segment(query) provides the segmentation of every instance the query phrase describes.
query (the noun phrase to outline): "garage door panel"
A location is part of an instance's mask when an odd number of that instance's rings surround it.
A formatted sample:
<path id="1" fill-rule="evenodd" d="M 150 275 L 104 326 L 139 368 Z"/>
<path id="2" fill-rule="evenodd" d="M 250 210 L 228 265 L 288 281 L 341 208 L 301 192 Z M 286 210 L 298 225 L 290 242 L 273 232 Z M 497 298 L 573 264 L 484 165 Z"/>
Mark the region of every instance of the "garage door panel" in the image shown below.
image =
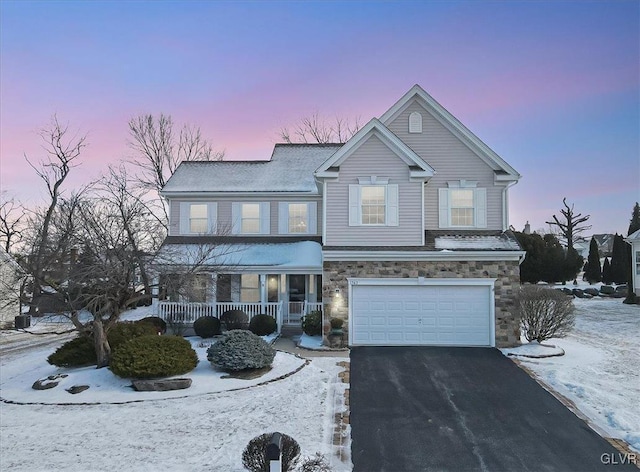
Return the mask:
<path id="1" fill-rule="evenodd" d="M 352 290 L 352 311 L 351 315 L 352 343 L 358 345 L 383 345 L 387 344 L 404 345 L 453 345 L 486 346 L 491 345 L 491 330 L 493 322 L 490 315 L 490 285 L 472 286 L 459 285 L 451 286 L 427 285 L 355 285 Z"/>

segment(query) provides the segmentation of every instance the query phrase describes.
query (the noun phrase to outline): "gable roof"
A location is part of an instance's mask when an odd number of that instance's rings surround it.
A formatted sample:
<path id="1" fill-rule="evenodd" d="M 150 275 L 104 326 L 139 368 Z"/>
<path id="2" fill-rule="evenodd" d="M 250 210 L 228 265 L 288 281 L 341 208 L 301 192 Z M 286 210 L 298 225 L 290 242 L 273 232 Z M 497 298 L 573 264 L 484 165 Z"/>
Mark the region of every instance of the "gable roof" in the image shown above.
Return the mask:
<path id="1" fill-rule="evenodd" d="M 412 100 L 418 98 L 422 106 L 430 113 L 444 126 L 455 135 L 468 147 L 491 167 L 495 171 L 498 179 L 503 180 L 512 181 L 517 180 L 522 176 L 497 154 L 432 97 L 418 85 L 416 84 L 387 111 L 380 117 L 380 121 L 386 125 L 390 122 L 409 105 Z"/>
<path id="2" fill-rule="evenodd" d="M 176 192 L 182 193 L 187 192 L 197 193 L 204 192 L 246 193 L 255 192 L 294 192 L 318 194 L 318 189 L 312 172 L 333 154 L 343 144 L 276 144 L 270 160 L 242 161 L 183 161 L 167 182 L 161 193 L 164 197 Z"/>
<path id="3" fill-rule="evenodd" d="M 410 167 L 413 175 L 424 177 L 430 177 L 435 174 L 435 170 L 394 134 L 376 118 L 373 118 L 328 159 L 317 168 L 315 174 L 319 177 L 331 177 L 334 173 L 328 172 L 331 167 L 339 167 L 344 160 L 371 136 L 376 136 L 392 151 Z"/>
<path id="4" fill-rule="evenodd" d="M 638 230 L 633 233 L 627 236 L 625 239 L 628 243 L 632 243 L 637 241 L 640 242 L 640 230 Z"/>

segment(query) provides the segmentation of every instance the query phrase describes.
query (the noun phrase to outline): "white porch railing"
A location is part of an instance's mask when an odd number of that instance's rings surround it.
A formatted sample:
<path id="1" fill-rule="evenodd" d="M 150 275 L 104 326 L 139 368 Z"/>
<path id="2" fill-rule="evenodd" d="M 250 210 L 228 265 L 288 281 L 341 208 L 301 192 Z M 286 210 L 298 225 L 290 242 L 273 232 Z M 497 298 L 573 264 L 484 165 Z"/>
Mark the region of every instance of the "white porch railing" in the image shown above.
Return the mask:
<path id="1" fill-rule="evenodd" d="M 304 308 L 303 312 L 305 315 L 310 313 L 314 311 L 323 311 L 323 303 L 319 302 L 318 303 L 314 302 L 306 302 L 305 300 L 304 304 Z"/>
<path id="2" fill-rule="evenodd" d="M 165 320 L 169 319 L 174 322 L 187 324 L 192 323 L 201 316 L 213 316 L 219 318 L 225 312 L 229 310 L 240 310 L 247 314 L 250 319 L 259 314 L 266 314 L 275 318 L 279 328 L 282 322 L 282 302 L 252 303 L 226 302 L 220 302 L 212 304 L 189 302 L 176 302 L 160 301 L 158 304 L 158 316 Z"/>

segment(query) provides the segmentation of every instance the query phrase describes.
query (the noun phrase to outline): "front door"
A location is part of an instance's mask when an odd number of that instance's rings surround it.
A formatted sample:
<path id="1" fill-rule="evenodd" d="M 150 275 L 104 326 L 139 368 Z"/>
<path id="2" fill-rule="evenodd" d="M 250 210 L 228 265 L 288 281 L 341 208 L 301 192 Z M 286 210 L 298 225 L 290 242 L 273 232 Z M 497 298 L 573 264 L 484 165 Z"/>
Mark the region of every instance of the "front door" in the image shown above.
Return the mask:
<path id="1" fill-rule="evenodd" d="M 288 287 L 288 314 L 286 322 L 291 324 L 295 324 L 299 322 L 303 313 L 304 303 L 306 299 L 306 275 L 287 275 Z"/>

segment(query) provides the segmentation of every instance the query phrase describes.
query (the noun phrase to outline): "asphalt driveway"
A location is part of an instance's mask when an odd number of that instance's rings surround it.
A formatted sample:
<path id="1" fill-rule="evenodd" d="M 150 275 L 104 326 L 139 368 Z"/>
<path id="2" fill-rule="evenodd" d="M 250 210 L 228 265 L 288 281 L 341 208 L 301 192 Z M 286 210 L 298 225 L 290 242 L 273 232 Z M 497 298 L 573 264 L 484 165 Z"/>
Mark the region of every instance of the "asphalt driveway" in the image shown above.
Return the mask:
<path id="1" fill-rule="evenodd" d="M 357 347 L 351 349 L 350 398 L 350 419 L 352 431 L 352 459 L 355 471 L 369 472 L 382 471 L 401 472 L 424 471 L 597 471 L 626 470 L 638 472 L 620 453 L 532 379 L 496 349 L 481 348 L 403 347 Z"/>

